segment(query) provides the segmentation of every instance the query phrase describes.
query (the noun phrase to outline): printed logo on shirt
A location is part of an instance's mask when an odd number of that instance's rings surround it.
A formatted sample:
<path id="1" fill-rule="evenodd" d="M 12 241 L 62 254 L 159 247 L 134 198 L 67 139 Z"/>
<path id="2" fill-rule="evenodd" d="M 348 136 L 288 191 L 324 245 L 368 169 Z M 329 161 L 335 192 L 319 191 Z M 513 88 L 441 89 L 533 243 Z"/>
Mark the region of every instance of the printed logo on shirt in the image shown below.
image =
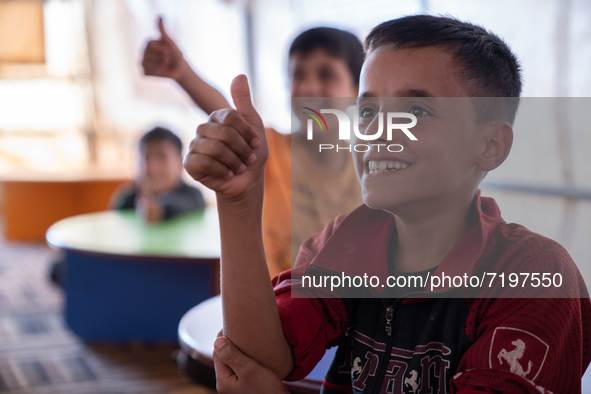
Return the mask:
<path id="1" fill-rule="evenodd" d="M 489 355 L 489 368 L 494 369 L 505 370 L 527 379 L 533 382 L 537 378 L 543 366 L 549 350 L 549 345 L 537 336 L 527 331 L 511 327 L 497 327 L 493 334 Z"/>
<path id="2" fill-rule="evenodd" d="M 416 346 L 414 350 L 392 347 L 389 357 L 385 357 L 386 344 L 377 341 L 355 330 L 354 336 L 355 348 L 359 349 L 362 344 L 366 354 L 346 361 L 344 367 L 351 364 L 352 387 L 361 393 L 368 388 L 368 378 L 375 376 L 379 368 L 380 361 L 388 363 L 379 393 L 407 393 L 411 394 L 428 393 L 447 393 L 447 385 L 450 363 L 445 357 L 451 355 L 451 350 L 440 342 L 431 342 L 425 345 Z M 352 352 L 356 355 L 360 353 Z M 351 354 L 351 359 L 355 355 Z"/>

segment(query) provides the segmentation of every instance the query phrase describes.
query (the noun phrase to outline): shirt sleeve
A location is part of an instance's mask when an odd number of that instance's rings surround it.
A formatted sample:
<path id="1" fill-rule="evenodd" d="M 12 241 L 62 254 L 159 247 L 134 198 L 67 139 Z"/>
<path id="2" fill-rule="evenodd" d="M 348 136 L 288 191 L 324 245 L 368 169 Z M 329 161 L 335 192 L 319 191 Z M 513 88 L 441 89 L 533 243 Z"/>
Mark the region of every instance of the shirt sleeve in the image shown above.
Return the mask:
<path id="1" fill-rule="evenodd" d="M 306 271 L 307 265 L 322 248 L 342 218 L 338 218 L 326 226 L 323 232 L 311 238 L 302 244 L 293 269 L 285 271 L 274 278 L 273 283 L 280 317 L 285 337 L 291 347 L 294 358 L 294 369 L 285 380 L 292 381 L 302 379 L 308 375 L 324 355 L 326 349 L 337 345 L 345 334 L 348 324 L 346 307 L 342 299 L 336 298 L 321 298 L 307 297 L 299 291 L 298 296 L 292 298 L 292 288 L 300 285 L 299 280 L 291 278 L 301 277 L 301 273 Z"/>
<path id="2" fill-rule="evenodd" d="M 473 303 L 471 307 L 475 309 L 486 308 L 498 316 L 495 323 L 487 326 L 485 330 L 462 357 L 457 373 L 450 379 L 451 393 L 463 394 L 488 392 L 519 393 L 581 393 L 581 378 L 586 368 L 583 352 L 587 344 L 582 335 L 582 315 L 588 320 L 590 304 L 588 299 L 497 299 Z"/>
<path id="3" fill-rule="evenodd" d="M 515 256 L 518 268 L 524 272 L 532 272 L 534 265 L 542 263 L 544 272 L 557 272 L 562 274 L 566 288 L 562 298 L 493 298 L 468 300 L 468 316 L 465 329 L 466 334 L 473 343 L 460 361 L 457 373 L 450 379 L 451 393 L 463 394 L 489 392 L 518 393 L 581 393 L 581 379 L 590 362 L 588 323 L 591 319 L 591 305 L 585 283 L 567 252 L 557 242 L 545 240 L 543 245 L 548 245 L 548 253 L 539 253 L 545 249 L 536 247 Z M 531 290 L 537 292 L 531 296 L 549 297 L 550 291 L 540 286 Z M 518 243 L 514 250 L 527 250 Z M 531 237 L 522 241 L 526 244 L 533 242 Z"/>

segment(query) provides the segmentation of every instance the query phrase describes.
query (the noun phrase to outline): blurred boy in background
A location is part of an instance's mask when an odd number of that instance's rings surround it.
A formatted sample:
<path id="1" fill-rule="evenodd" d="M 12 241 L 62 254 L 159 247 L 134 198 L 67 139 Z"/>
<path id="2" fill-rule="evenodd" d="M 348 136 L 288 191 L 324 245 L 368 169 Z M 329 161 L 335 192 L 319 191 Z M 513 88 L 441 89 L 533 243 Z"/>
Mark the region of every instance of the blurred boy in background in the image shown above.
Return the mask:
<path id="1" fill-rule="evenodd" d="M 156 223 L 182 214 L 191 212 L 205 207 L 203 196 L 199 190 L 183 182 L 181 178 L 182 172 L 182 143 L 178 136 L 171 131 L 161 127 L 156 127 L 144 135 L 139 141 L 139 170 L 133 183 L 124 185 L 117 189 L 111 198 L 110 207 L 118 210 L 135 209 L 138 215 L 149 223 Z M 63 285 L 63 277 L 64 261 L 56 261 L 51 266 L 49 270 L 50 280 L 59 285 Z"/>
<path id="2" fill-rule="evenodd" d="M 134 209 L 146 222 L 153 223 L 168 219 L 185 213 L 204 208 L 204 200 L 200 191 L 194 187 L 188 185 L 182 181 L 182 142 L 172 131 L 161 127 L 156 127 L 144 135 L 140 140 L 139 147 L 140 158 L 139 163 L 139 170 L 135 182 L 131 185 L 125 185 L 114 194 L 110 205 L 115 209 Z"/>
<path id="3" fill-rule="evenodd" d="M 306 239 L 322 230 L 337 214 L 348 213 L 362 203 L 360 192 L 351 158 L 347 155 L 340 155 L 336 158 L 318 154 L 313 146 L 306 144 L 305 133 L 300 130 L 289 135 L 282 134 L 270 128 L 265 128 L 266 136 L 270 152 L 265 171 L 265 196 L 263 212 L 263 236 L 267 263 L 271 277 L 290 268 L 301 243 Z M 363 63 L 363 47 L 358 38 L 349 32 L 331 28 L 315 28 L 304 32 L 294 39 L 289 51 L 288 75 L 291 97 L 357 97 L 360 70 Z M 203 111 L 209 114 L 213 111 L 231 107 L 222 94 L 202 80 L 191 68 L 175 43 L 168 35 L 160 18 L 159 25 L 161 36 L 158 40 L 149 41 L 145 49 L 142 65 L 146 75 L 170 78 L 177 82 Z M 299 149 L 307 160 L 301 160 L 291 163 L 291 149 Z M 233 172 L 239 173 L 245 169 L 237 162 Z M 323 189 L 313 188 L 318 184 L 325 185 Z M 220 136 L 228 131 L 220 128 Z M 337 137 L 324 134 L 328 139 Z M 298 116 L 302 111 L 294 111 Z"/>

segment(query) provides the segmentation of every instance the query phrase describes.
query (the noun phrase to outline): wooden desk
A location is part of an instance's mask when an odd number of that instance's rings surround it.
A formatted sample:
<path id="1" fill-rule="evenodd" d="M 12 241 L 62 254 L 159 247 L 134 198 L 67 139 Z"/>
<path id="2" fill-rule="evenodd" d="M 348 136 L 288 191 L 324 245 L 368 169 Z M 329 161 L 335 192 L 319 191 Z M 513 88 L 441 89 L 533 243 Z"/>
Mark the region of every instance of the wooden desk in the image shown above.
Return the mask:
<path id="1" fill-rule="evenodd" d="M 50 227 L 46 235 L 48 244 L 65 252 L 65 263 L 66 321 L 75 333 L 84 339 L 94 341 L 127 341 L 137 339 L 145 341 L 161 340 L 176 341 L 178 323 L 185 312 L 198 303 L 219 293 L 219 270 L 220 242 L 219 228 L 216 210 L 209 208 L 204 211 L 177 218 L 155 225 L 146 224 L 131 211 L 110 211 L 81 215 L 59 221 Z"/>
<path id="2" fill-rule="evenodd" d="M 75 215 L 106 210 L 112 194 L 119 186 L 128 181 L 129 177 L 121 174 L 108 174 L 93 172 L 89 172 L 82 174 L 59 175 L 31 173 L 0 175 L 0 181 L 3 187 L 4 217 L 4 235 L 9 240 L 15 240 L 36 241 L 43 240 L 47 230 L 51 225 L 59 220 Z"/>
<path id="3" fill-rule="evenodd" d="M 223 325 L 221 296 L 217 296 L 204 301 L 187 312 L 182 318 L 178 327 L 178 337 L 179 343 L 184 352 L 206 367 L 214 369 L 213 358 L 214 349 L 213 344 L 217 336 Z M 305 378 L 299 381 L 293 382 L 284 382 L 285 387 L 290 391 L 305 394 L 312 393 L 316 394 L 320 392 L 320 388 L 325 374 L 328 369 L 336 351 L 336 347 L 331 349 L 327 350 L 326 354 L 310 374 Z"/>

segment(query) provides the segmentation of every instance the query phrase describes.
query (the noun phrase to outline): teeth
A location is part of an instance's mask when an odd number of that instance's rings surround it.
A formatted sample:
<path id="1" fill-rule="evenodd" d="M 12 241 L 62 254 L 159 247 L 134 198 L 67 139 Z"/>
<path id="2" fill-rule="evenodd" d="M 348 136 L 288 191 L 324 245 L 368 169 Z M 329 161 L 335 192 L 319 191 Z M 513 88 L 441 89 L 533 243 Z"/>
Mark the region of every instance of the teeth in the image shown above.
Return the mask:
<path id="1" fill-rule="evenodd" d="M 368 164 L 369 174 L 375 174 L 387 171 L 396 170 L 402 170 L 407 168 L 411 165 L 405 162 L 395 161 L 369 161 Z"/>

